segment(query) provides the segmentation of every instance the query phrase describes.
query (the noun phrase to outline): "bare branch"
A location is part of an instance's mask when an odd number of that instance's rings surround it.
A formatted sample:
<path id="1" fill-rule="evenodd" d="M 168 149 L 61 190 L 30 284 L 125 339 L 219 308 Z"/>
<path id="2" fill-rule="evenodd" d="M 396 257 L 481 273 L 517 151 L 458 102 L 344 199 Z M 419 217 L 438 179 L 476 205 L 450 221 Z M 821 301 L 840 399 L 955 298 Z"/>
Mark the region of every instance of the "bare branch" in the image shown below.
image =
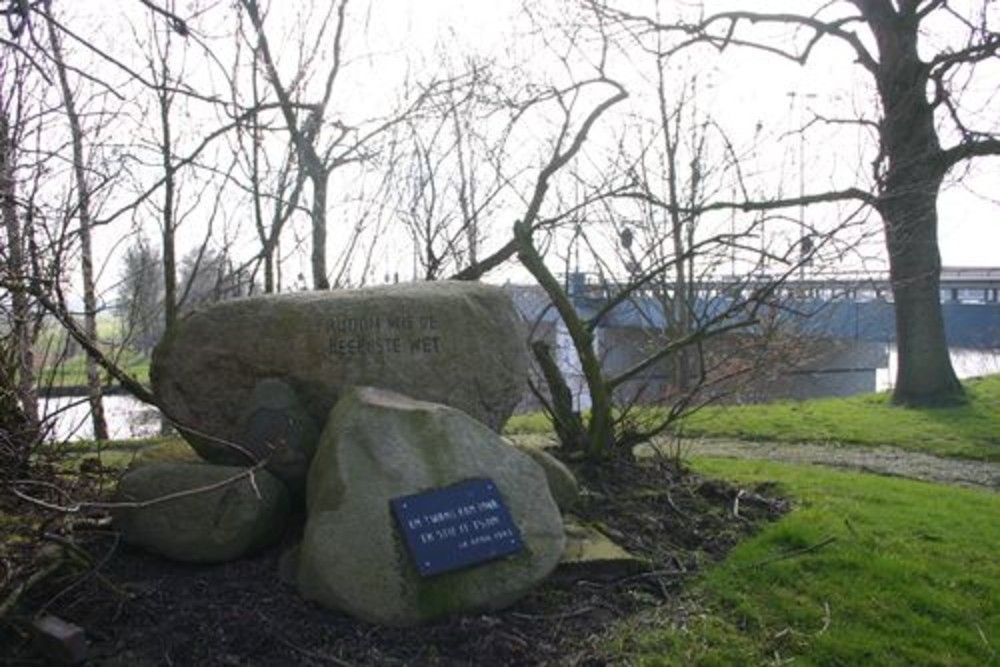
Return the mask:
<path id="1" fill-rule="evenodd" d="M 880 200 L 873 194 L 858 188 L 849 188 L 842 190 L 832 191 L 796 197 L 757 201 L 750 200 L 740 201 L 716 201 L 700 206 L 692 207 L 672 205 L 645 191 L 626 191 L 618 193 L 615 197 L 645 201 L 670 212 L 674 212 L 686 215 L 700 215 L 714 211 L 727 210 L 737 210 L 745 212 L 766 211 L 825 203 L 856 200 L 877 208 Z"/>
<path id="2" fill-rule="evenodd" d="M 979 140 L 966 141 L 950 149 L 944 151 L 942 155 L 943 162 L 949 168 L 962 161 L 977 157 L 996 156 L 1000 155 L 1000 138 L 993 137 Z"/>
<path id="3" fill-rule="evenodd" d="M 610 85 L 616 90 L 615 94 L 594 107 L 585 119 L 565 151 L 560 151 L 559 142 L 547 164 L 540 170 L 532 195 L 520 223 L 532 231 L 536 229 L 540 210 L 548 190 L 551 177 L 564 166 L 580 151 L 590 130 L 603 113 L 611 107 L 627 98 L 628 94 L 620 84 L 612 80 L 603 78 L 577 84 L 570 89 L 577 90 L 591 83 L 602 83 Z M 519 245 L 517 239 L 512 239 L 501 248 L 482 261 L 459 272 L 452 278 L 458 280 L 477 280 L 494 268 L 502 264 L 517 253 Z M 562 128 L 563 135 L 568 129 L 568 122 Z"/>
<path id="4" fill-rule="evenodd" d="M 154 12 L 166 18 L 170 24 L 173 30 L 183 37 L 189 36 L 189 30 L 185 21 L 174 13 L 156 4 L 150 0 L 138 0 L 145 6 Z"/>
<path id="5" fill-rule="evenodd" d="M 838 38 L 852 48 L 860 65 L 870 72 L 875 73 L 878 67 L 878 62 L 861 40 L 857 34 L 848 29 L 849 25 L 863 21 L 860 17 L 848 17 L 832 20 L 824 20 L 814 16 L 785 13 L 765 13 L 746 11 L 721 12 L 692 23 L 664 24 L 643 16 L 602 6 L 601 10 L 623 21 L 638 22 L 651 31 L 678 32 L 689 35 L 690 39 L 674 47 L 670 52 L 675 52 L 696 43 L 707 43 L 722 51 L 731 45 L 752 48 L 785 58 L 801 64 L 808 60 L 815 46 L 826 36 Z M 787 51 L 767 43 L 743 40 L 735 36 L 740 22 L 755 24 L 777 24 L 796 25 L 811 30 L 813 35 L 802 49 Z M 712 34 L 712 27 L 722 24 L 722 33 Z"/>

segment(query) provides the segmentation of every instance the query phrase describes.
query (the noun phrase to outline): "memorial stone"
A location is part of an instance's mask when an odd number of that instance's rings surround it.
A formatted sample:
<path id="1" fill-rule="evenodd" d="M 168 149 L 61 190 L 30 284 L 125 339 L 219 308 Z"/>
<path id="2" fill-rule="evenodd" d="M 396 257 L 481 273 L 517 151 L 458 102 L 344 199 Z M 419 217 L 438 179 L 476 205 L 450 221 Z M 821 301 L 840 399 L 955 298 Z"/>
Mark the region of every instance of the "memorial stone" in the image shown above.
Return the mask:
<path id="1" fill-rule="evenodd" d="M 336 399 L 351 385 L 377 386 L 460 409 L 499 432 L 521 397 L 527 365 L 521 320 L 508 296 L 501 288 L 478 283 L 442 281 L 349 290 L 268 295 L 227 301 L 196 311 L 180 322 L 155 350 L 150 373 L 154 391 L 168 414 L 179 423 L 186 438 L 202 457 L 214 462 L 245 465 L 257 455 L 244 456 L 248 406 L 253 406 L 253 390 L 262 379 L 278 379 L 292 390 L 318 426 L 323 424 Z"/>

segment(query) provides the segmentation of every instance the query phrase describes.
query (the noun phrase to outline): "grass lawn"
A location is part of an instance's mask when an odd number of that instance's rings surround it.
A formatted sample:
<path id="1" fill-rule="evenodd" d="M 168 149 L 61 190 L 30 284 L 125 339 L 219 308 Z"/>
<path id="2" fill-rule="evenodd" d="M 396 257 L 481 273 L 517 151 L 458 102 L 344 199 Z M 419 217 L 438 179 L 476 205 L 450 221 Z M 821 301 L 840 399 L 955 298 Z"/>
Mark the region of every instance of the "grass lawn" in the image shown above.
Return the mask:
<path id="1" fill-rule="evenodd" d="M 755 405 L 706 407 L 678 423 L 685 437 L 729 437 L 742 439 L 790 442 L 808 442 L 832 445 L 890 446 L 937 455 L 1000 462 L 1000 374 L 964 382 L 970 401 L 961 407 L 917 409 L 892 406 L 886 393 L 868 394 L 851 397 L 777 402 Z M 512 417 L 507 427 L 508 434 L 551 433 L 551 424 L 542 412 Z"/>
<path id="2" fill-rule="evenodd" d="M 708 571 L 694 587 L 695 612 L 683 628 L 663 627 L 655 615 L 619 625 L 612 648 L 623 662 L 652 665 L 784 664 L 791 658 L 796 665 L 987 665 L 1000 663 L 1000 494 L 827 469 L 748 461 L 701 459 L 694 463 L 700 472 L 749 484 L 772 479 L 797 502 L 794 512 L 738 547 L 723 564 Z"/>
<path id="3" fill-rule="evenodd" d="M 965 406 L 944 408 L 912 409 L 892 406 L 887 393 L 867 394 L 853 397 L 778 402 L 760 405 L 707 407 L 683 421 L 683 431 L 686 436 L 734 437 L 743 439 L 794 442 L 808 441 L 834 445 L 847 444 L 870 446 L 889 445 L 930 454 L 1000 462 L 1000 374 L 964 382 L 970 400 Z"/>

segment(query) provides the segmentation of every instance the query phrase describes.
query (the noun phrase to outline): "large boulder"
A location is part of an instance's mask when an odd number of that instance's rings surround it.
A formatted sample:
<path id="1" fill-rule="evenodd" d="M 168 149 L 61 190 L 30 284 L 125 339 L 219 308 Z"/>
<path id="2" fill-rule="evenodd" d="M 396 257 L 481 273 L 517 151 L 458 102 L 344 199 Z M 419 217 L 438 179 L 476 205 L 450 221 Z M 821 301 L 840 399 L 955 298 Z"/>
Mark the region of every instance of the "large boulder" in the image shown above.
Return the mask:
<path id="1" fill-rule="evenodd" d="M 273 543 L 283 533 L 290 505 L 288 494 L 282 483 L 265 470 L 249 471 L 243 468 L 184 462 L 165 462 L 135 468 L 125 473 L 119 483 L 116 500 L 123 503 L 150 503 L 143 506 L 121 507 L 114 511 L 114 523 L 127 542 L 174 560 L 205 563 L 229 561 Z"/>
<path id="2" fill-rule="evenodd" d="M 419 624 L 449 615 L 499 609 L 519 599 L 552 572 L 563 553 L 565 537 L 560 513 L 552 498 L 544 472 L 530 457 L 507 444 L 500 436 L 467 415 L 446 406 L 417 401 L 392 392 L 371 388 L 350 390 L 331 412 L 308 477 L 308 518 L 299 553 L 297 585 L 301 595 L 373 623 L 401 626 Z M 514 555 L 431 576 L 419 575 L 390 509 L 390 500 L 447 487 L 475 478 L 487 478 L 493 482 L 523 540 L 524 549 Z"/>
<path id="3" fill-rule="evenodd" d="M 289 386 L 320 427 L 339 396 L 351 385 L 377 386 L 457 408 L 499 431 L 520 399 L 527 367 L 521 321 L 508 295 L 501 288 L 478 283 L 441 281 L 350 290 L 267 295 L 223 302 L 195 312 L 183 320 L 154 351 L 151 370 L 152 385 L 167 414 L 178 422 L 186 438 L 205 459 L 220 463 L 243 464 L 268 453 L 255 450 L 243 439 L 255 410 L 253 390 L 263 378 L 280 380 Z"/>

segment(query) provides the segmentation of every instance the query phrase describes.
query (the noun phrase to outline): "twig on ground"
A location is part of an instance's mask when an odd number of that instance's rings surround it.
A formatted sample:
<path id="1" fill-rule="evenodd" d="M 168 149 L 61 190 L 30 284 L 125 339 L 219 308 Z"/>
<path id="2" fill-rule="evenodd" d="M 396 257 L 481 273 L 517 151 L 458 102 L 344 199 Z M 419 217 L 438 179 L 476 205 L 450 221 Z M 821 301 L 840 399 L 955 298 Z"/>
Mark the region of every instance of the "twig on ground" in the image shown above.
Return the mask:
<path id="1" fill-rule="evenodd" d="M 591 605 L 587 605 L 576 609 L 557 614 L 550 614 L 544 615 L 520 613 L 521 612 L 512 612 L 510 616 L 524 620 L 542 621 L 559 620 L 584 615 L 596 609 Z"/>
<path id="2" fill-rule="evenodd" d="M 615 583 L 627 583 L 633 581 L 667 576 L 670 577 L 679 577 L 690 576 L 698 571 L 657 569 L 652 571 L 645 572 L 618 579 Z"/>
<path id="3" fill-rule="evenodd" d="M 761 567 L 765 565 L 795 557 L 818 550 L 837 540 L 836 536 L 831 536 L 818 543 L 801 548 L 785 552 L 763 560 L 743 566 L 738 568 L 739 571 Z"/>
<path id="4" fill-rule="evenodd" d="M 680 516 L 686 520 L 691 518 L 677 506 L 674 501 L 671 495 L 669 490 L 666 490 L 665 494 L 669 507 Z"/>
<path id="5" fill-rule="evenodd" d="M 980 637 L 984 644 L 990 652 L 991 656 L 995 653 L 993 648 L 983 630 L 979 623 L 975 623 L 975 626 Z"/>
<path id="6" fill-rule="evenodd" d="M 342 667 L 353 667 L 353 664 L 336 657 L 321 653 L 310 651 L 297 645 L 282 637 L 274 635 L 277 640 L 283 645 L 301 655 L 314 660 L 330 663 Z"/>
<path id="7" fill-rule="evenodd" d="M 87 573 L 77 578 L 66 587 L 51 598 L 40 608 L 38 614 L 43 614 L 59 599 L 75 588 L 81 585 L 90 578 L 94 577 L 110 590 L 124 598 L 129 596 L 128 592 L 103 575 L 100 571 L 110 560 L 116 551 L 120 541 L 120 534 L 116 532 L 114 536 L 114 543 L 104 556 L 95 564 L 91 556 L 75 543 L 60 536 L 47 533 L 43 535 L 44 539 L 54 541 L 74 554 L 77 559 L 81 559 L 91 566 Z"/>
<path id="8" fill-rule="evenodd" d="M 746 492 L 741 488 L 736 495 L 734 499 L 732 512 L 735 518 L 740 518 L 739 511 L 740 500 Z"/>
<path id="9" fill-rule="evenodd" d="M 824 620 L 823 625 L 819 631 L 814 635 L 817 637 L 821 636 L 827 632 L 831 623 L 831 615 L 830 606 L 828 601 L 824 601 Z"/>

